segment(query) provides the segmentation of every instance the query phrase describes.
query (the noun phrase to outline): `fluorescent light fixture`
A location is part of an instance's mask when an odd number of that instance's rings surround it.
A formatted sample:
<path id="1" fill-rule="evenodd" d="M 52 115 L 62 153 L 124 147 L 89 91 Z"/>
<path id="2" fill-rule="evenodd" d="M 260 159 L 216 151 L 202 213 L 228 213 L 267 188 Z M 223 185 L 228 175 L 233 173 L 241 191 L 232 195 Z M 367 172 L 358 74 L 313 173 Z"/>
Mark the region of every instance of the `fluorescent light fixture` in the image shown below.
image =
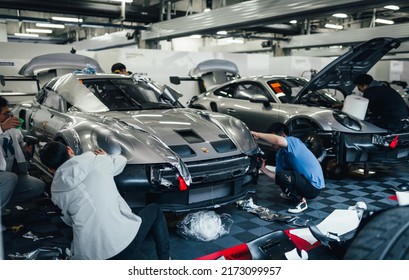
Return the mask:
<path id="1" fill-rule="evenodd" d="M 134 1 L 132 0 L 110 0 L 113 2 L 120 2 L 131 3 Z"/>
<path id="2" fill-rule="evenodd" d="M 61 24 L 44 23 L 43 23 L 36 23 L 36 25 L 37 27 L 52 28 L 64 29 L 65 27 L 65 25 Z"/>
<path id="3" fill-rule="evenodd" d="M 218 30 L 217 35 L 227 35 L 227 31 L 219 31 Z"/>
<path id="4" fill-rule="evenodd" d="M 399 6 L 393 5 L 387 5 L 383 7 L 386 9 L 394 10 L 398 10 L 401 8 Z"/>
<path id="5" fill-rule="evenodd" d="M 297 22 L 297 20 L 291 20 L 290 23 L 292 24 L 296 24 Z"/>
<path id="6" fill-rule="evenodd" d="M 37 33 L 45 33 L 49 34 L 52 33 L 52 30 L 48 29 L 26 29 L 26 32 Z"/>
<path id="7" fill-rule="evenodd" d="M 343 13 L 336 13 L 332 15 L 333 17 L 342 18 L 346 18 L 349 16 L 347 14 Z"/>
<path id="8" fill-rule="evenodd" d="M 39 37 L 39 34 L 34 34 L 18 33 L 14 33 L 15 36 L 22 37 Z"/>
<path id="9" fill-rule="evenodd" d="M 190 35 L 189 38 L 199 39 L 203 37 L 199 34 L 193 34 L 195 35 Z"/>
<path id="10" fill-rule="evenodd" d="M 376 20 L 375 18 L 375 22 L 377 23 L 388 24 L 394 24 L 394 21 L 393 20 L 389 20 L 377 18 Z"/>
<path id="11" fill-rule="evenodd" d="M 52 17 L 52 20 L 59 21 L 71 22 L 78 23 L 83 22 L 83 19 L 79 18 L 62 17 L 61 17 Z"/>
<path id="12" fill-rule="evenodd" d="M 342 25 L 332 24 L 327 23 L 326 25 L 325 23 L 325 27 L 328 28 L 340 30 L 344 29 L 343 28 L 343 26 Z"/>

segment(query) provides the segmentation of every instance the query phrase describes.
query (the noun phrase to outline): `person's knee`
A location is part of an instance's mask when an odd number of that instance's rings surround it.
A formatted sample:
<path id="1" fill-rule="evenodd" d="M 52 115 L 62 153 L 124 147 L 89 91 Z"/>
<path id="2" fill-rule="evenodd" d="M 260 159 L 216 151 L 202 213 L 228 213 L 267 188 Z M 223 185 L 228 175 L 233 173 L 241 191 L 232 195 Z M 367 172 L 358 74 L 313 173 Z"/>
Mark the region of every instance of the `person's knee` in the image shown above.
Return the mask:
<path id="1" fill-rule="evenodd" d="M 294 179 L 291 173 L 284 171 L 280 171 L 276 173 L 276 178 L 275 176 L 276 182 L 276 184 L 280 186 L 292 186 L 294 183 Z"/>

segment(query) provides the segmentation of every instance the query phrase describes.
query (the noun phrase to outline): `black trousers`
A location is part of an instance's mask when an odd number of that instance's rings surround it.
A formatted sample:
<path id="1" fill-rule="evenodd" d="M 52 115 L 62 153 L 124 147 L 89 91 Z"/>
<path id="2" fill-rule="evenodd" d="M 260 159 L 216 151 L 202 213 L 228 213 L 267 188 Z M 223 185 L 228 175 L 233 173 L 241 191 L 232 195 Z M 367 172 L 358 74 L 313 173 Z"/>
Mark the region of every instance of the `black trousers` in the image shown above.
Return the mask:
<path id="1" fill-rule="evenodd" d="M 142 218 L 142 223 L 137 234 L 131 243 L 122 251 L 109 260 L 145 260 L 150 259 L 145 252 L 146 252 L 146 248 L 142 249 L 141 247 L 142 243 L 146 247 L 148 237 L 153 237 L 154 245 L 150 250 L 156 250 L 157 258 L 161 260 L 169 260 L 169 236 L 167 224 L 164 216 L 159 205 L 155 204 L 149 204 L 140 211 L 137 215 Z"/>
<path id="2" fill-rule="evenodd" d="M 284 193 L 295 201 L 300 202 L 303 197 L 310 199 L 314 198 L 318 196 L 320 192 L 320 190 L 316 188 L 303 176 L 293 171 L 280 171 L 276 173 L 276 183 L 281 189 Z"/>

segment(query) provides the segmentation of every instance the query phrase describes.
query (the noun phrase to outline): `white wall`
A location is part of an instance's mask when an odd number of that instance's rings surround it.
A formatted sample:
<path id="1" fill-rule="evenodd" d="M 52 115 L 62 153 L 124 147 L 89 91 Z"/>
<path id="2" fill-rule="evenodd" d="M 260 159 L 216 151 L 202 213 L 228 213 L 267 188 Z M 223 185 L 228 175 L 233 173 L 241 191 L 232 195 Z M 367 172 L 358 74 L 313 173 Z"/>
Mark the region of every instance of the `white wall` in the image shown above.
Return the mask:
<path id="1" fill-rule="evenodd" d="M 0 74 L 5 75 L 18 75 L 18 72 L 22 66 L 34 57 L 40 55 L 52 53 L 67 53 L 71 50 L 72 46 L 66 45 L 37 44 L 26 43 L 0 42 Z"/>
<path id="2" fill-rule="evenodd" d="M 282 57 L 275 57 L 268 53 L 257 53 L 253 54 L 218 52 L 202 52 L 140 49 L 136 45 L 127 47 L 97 51 L 78 51 L 77 53 L 92 57 L 98 61 L 105 72 L 109 73 L 112 64 L 119 62 L 125 63 L 129 71 L 146 75 L 161 84 L 170 84 L 169 76 L 187 76 L 190 70 L 203 61 L 209 59 L 224 59 L 232 61 L 238 66 L 241 76 L 281 74 L 310 78 L 310 69 L 319 70 L 335 58 L 290 56 Z M 19 69 L 34 56 L 50 53 L 63 52 L 69 52 L 73 46 L 67 45 L 28 44 L 0 42 L 0 74 L 7 75 L 17 75 Z M 396 79 L 409 81 L 409 62 L 403 61 L 396 62 L 390 61 L 381 61 L 369 72 L 378 80 L 392 80 Z M 179 85 L 170 85 L 184 95 L 180 101 L 185 105 L 188 100 L 199 92 L 196 82 L 183 82 Z"/>

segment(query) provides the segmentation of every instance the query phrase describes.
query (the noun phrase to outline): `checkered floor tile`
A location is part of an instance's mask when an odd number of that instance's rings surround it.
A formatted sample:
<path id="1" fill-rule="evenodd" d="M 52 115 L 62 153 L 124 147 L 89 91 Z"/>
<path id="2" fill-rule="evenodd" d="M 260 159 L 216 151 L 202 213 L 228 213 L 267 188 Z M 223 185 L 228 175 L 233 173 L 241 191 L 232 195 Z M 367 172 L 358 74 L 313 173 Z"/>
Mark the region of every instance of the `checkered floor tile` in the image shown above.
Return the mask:
<path id="1" fill-rule="evenodd" d="M 392 199 L 394 194 L 393 187 L 409 181 L 409 167 L 407 163 L 394 165 L 374 165 L 369 169 L 376 174 L 365 176 L 351 175 L 341 180 L 326 180 L 326 187 L 317 198 L 308 201 L 308 209 L 297 216 L 301 219 L 318 223 L 335 209 L 346 209 L 359 201 L 364 201 L 368 206 L 368 210 L 377 210 L 397 205 L 397 201 Z M 13 255 L 28 253 L 40 248 L 52 248 L 57 247 L 63 249 L 68 248 L 72 237 L 72 231 L 58 218 L 58 209 L 53 205 L 48 197 L 44 196 L 31 204 L 23 206 L 23 210 L 14 209 L 10 215 L 3 217 L 3 224 L 9 229 L 3 232 L 4 250 L 4 259 L 12 259 Z M 284 229 L 295 226 L 282 222 L 275 221 L 271 222 L 263 220 L 257 215 L 241 209 L 233 204 L 214 209 L 217 214 L 228 213 L 233 221 L 229 233 L 212 241 L 197 241 L 184 237 L 177 229 L 177 224 L 185 217 L 182 215 L 166 214 L 171 240 L 171 255 L 172 259 L 186 260 L 193 259 L 236 245 L 247 242 L 272 231 Z M 290 202 L 279 197 L 280 189 L 269 179 L 260 174 L 259 182 L 256 186 L 256 193 L 247 197 L 253 199 L 254 204 L 265 207 L 280 214 L 288 215 L 287 209 L 291 206 Z M 321 248 L 318 252 L 321 259 L 334 259 L 330 251 Z M 22 236 L 30 231 L 39 237 L 47 237 L 36 241 Z M 18 225 L 24 226 L 17 230 Z"/>

